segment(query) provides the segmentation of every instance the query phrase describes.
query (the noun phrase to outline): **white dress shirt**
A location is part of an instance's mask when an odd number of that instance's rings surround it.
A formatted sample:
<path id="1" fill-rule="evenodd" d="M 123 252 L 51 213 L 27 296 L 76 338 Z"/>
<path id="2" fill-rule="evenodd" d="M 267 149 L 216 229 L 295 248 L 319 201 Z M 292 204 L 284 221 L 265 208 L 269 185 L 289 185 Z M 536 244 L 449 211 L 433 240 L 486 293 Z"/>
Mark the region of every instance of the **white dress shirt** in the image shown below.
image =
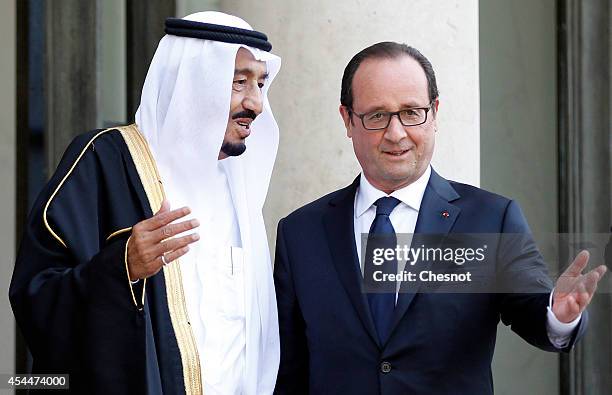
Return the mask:
<path id="1" fill-rule="evenodd" d="M 397 198 L 400 202 L 393 210 L 389 217 L 394 229 L 397 234 L 410 234 L 414 233 L 422 200 L 431 174 L 431 167 L 429 166 L 422 176 L 414 182 L 405 187 L 393 192 L 389 195 L 371 185 L 362 172 L 359 187 L 356 194 L 354 204 L 354 230 L 358 256 L 363 274 L 362 255 L 362 248 L 366 248 L 362 243 L 362 234 L 368 234 L 376 213 L 375 201 L 380 198 L 389 196 Z M 547 315 L 547 333 L 552 344 L 559 348 L 566 346 L 581 317 L 569 323 L 562 323 L 557 319 L 551 309 L 552 301 L 552 291 L 551 293 Z M 402 272 L 405 262 L 398 261 L 398 272 Z M 396 304 L 400 284 L 398 283 L 396 294 Z"/>

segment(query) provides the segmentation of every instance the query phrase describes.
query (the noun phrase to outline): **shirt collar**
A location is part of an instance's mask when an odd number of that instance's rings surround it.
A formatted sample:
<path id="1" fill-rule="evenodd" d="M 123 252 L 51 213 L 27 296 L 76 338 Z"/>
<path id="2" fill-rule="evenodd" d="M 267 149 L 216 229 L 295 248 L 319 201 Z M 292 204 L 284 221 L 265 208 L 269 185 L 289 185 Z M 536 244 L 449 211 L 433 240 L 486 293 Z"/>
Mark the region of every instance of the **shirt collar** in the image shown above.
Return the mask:
<path id="1" fill-rule="evenodd" d="M 355 216 L 359 217 L 364 213 L 381 197 L 391 196 L 396 198 L 406 205 L 419 212 L 422 199 L 431 174 L 431 166 L 428 166 L 425 172 L 414 182 L 400 189 L 395 191 L 388 195 L 384 192 L 377 189 L 368 181 L 362 171 L 360 178 L 355 207 Z"/>

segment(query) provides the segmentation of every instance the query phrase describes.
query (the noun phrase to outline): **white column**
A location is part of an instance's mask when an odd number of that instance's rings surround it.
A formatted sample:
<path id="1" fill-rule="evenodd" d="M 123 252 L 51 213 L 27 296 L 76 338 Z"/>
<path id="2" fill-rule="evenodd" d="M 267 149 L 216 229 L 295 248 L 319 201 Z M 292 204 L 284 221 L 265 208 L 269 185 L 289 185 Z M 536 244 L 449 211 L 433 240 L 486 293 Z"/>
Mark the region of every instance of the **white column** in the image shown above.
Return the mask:
<path id="1" fill-rule="evenodd" d="M 176 16 L 180 18 L 193 13 L 203 11 L 217 11 L 220 6 L 220 0 L 176 0 Z"/>
<path id="2" fill-rule="evenodd" d="M 483 132 L 482 138 L 481 175 L 482 187 L 518 201 L 540 246 L 541 251 L 555 274 L 557 262 L 555 249 L 544 241 L 558 229 L 557 102 L 556 76 L 557 26 L 555 0 L 541 0 L 536 2 L 520 1 L 488 0 L 480 4 L 482 122 Z M 496 349 L 493 363 L 493 374 L 496 395 L 530 394 L 559 394 L 559 354 L 543 352 L 527 343 L 504 325 L 499 324 Z"/>
<path id="3" fill-rule="evenodd" d="M 126 12 L 125 0 L 107 0 L 100 3 L 100 43 L 101 53 L 99 78 L 100 96 L 100 108 L 98 116 L 101 122 L 97 127 L 105 127 L 125 123 L 133 114 L 126 115 Z"/>

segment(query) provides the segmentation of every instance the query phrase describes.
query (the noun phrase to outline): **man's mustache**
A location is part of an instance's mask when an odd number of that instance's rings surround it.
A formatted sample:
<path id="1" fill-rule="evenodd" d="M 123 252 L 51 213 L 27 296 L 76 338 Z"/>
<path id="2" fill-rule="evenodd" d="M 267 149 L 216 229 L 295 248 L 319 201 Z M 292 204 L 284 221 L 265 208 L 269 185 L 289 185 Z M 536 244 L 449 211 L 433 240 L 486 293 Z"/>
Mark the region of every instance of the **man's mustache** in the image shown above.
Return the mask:
<path id="1" fill-rule="evenodd" d="M 250 118 L 254 120 L 257 116 L 257 114 L 252 110 L 245 110 L 241 111 L 232 115 L 232 119 L 245 118 Z"/>

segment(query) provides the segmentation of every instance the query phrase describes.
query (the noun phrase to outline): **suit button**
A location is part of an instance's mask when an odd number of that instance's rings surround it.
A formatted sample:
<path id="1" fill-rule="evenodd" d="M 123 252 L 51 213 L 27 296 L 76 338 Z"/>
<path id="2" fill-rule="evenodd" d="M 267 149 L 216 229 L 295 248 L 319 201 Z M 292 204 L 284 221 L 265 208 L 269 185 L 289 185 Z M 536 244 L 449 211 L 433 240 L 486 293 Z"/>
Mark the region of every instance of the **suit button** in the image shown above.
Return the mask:
<path id="1" fill-rule="evenodd" d="M 385 361 L 381 363 L 380 368 L 381 372 L 386 374 L 390 372 L 392 368 L 391 364 L 388 362 Z"/>

